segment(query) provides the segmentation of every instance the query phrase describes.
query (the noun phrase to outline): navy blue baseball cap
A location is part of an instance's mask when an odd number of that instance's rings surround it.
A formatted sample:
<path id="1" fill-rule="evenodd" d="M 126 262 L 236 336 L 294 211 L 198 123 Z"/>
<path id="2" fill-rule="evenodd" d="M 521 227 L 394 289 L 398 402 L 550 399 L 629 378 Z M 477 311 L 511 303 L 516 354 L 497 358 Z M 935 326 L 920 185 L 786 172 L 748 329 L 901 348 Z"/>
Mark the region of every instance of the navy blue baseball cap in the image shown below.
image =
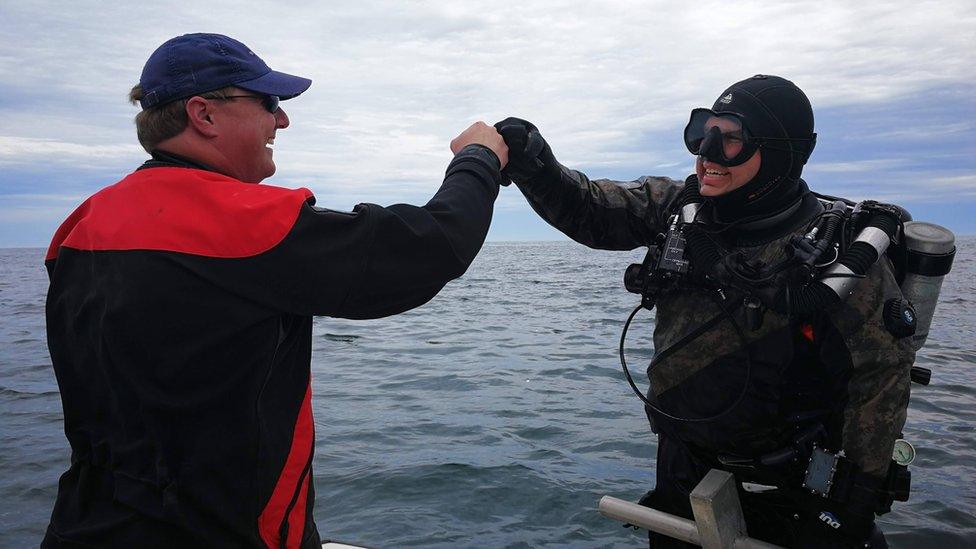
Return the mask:
<path id="1" fill-rule="evenodd" d="M 220 34 L 197 33 L 179 36 L 165 42 L 151 54 L 144 67 L 139 81 L 143 93 L 140 102 L 143 109 L 229 86 L 234 86 L 260 94 L 277 96 L 283 100 L 297 96 L 309 88 L 312 80 L 271 70 L 265 62 L 241 42 Z"/>

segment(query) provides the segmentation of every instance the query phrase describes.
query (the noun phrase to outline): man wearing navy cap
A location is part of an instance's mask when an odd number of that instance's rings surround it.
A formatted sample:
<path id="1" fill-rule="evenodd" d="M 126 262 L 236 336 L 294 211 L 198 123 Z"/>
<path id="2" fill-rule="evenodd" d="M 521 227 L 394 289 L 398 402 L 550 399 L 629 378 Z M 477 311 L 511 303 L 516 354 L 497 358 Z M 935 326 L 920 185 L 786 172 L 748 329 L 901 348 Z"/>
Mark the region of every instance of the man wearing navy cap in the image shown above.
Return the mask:
<path id="1" fill-rule="evenodd" d="M 134 172 L 86 200 L 58 229 L 45 259 L 50 278 L 47 308 L 49 346 L 62 397 L 66 434 L 72 449 L 71 466 L 62 478 L 43 547 L 320 547 L 312 512 L 314 428 L 311 410 L 310 364 L 313 315 L 361 319 L 393 315 L 426 303 L 450 280 L 463 274 L 483 244 L 508 151 L 495 129 L 479 121 L 450 143 L 454 156 L 441 187 L 425 206 L 360 204 L 347 213 L 317 207 L 311 191 L 256 184 L 275 173 L 272 147 L 277 132 L 290 126 L 280 102 L 303 94 L 312 81 L 272 70 L 243 43 L 217 34 L 191 34 L 168 40 L 151 55 L 129 97 L 143 107 L 135 119 L 139 141 L 152 157 Z"/>

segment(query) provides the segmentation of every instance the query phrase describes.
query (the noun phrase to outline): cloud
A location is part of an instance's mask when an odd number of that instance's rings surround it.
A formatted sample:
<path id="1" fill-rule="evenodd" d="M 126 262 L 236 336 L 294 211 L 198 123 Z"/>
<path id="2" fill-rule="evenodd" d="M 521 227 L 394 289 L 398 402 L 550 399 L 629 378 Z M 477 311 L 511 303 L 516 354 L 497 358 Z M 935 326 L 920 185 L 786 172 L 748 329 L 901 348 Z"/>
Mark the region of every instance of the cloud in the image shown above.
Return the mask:
<path id="1" fill-rule="evenodd" d="M 37 138 L 0 136 L 0 166 L 11 164 L 30 164 L 56 157 L 65 163 L 76 163 L 83 160 L 97 160 L 123 158 L 128 158 L 138 154 L 142 151 L 140 145 L 124 144 L 96 144 L 61 141 L 53 138 Z"/>
<path id="2" fill-rule="evenodd" d="M 315 84 L 303 96 L 283 104 L 293 124 L 276 139 L 277 184 L 310 186 L 319 196 L 347 203 L 393 199 L 423 202 L 437 184 L 450 157 L 446 144 L 471 122 L 520 115 L 538 124 L 563 163 L 595 171 L 594 175 L 631 179 L 650 172 L 682 178 L 692 164 L 678 137 L 691 107 L 710 104 L 729 83 L 759 72 L 787 75 L 806 91 L 818 112 L 842 111 L 846 114 L 822 140 L 810 174 L 870 173 L 878 141 L 890 146 L 887 160 L 913 166 L 912 151 L 897 149 L 897 142 L 914 149 L 972 135 L 972 100 L 966 98 L 976 79 L 972 28 L 976 28 L 976 5 L 972 1 L 856 3 L 839 1 L 729 2 L 501 2 L 486 6 L 425 1 L 398 3 L 371 1 L 315 3 L 214 0 L 206 3 L 157 1 L 150 16 L 141 7 L 90 2 L 24 2 L 5 5 L 0 39 L 0 167 L 31 168 L 37 192 L 45 192 L 40 174 L 47 168 L 57 180 L 66 170 L 91 183 L 94 192 L 109 170 L 121 176 L 143 159 L 131 123 L 136 110 L 125 98 L 151 51 L 166 39 L 185 32 L 221 32 L 245 41 L 275 69 L 311 77 Z M 936 91 L 943 94 L 910 120 L 910 128 L 899 124 L 894 107 L 925 102 Z M 933 176 L 952 183 L 955 176 L 932 165 Z M 946 101 L 946 90 L 962 90 Z M 846 149 L 829 149 L 844 140 Z M 944 198 L 953 189 L 938 187 Z"/>
<path id="3" fill-rule="evenodd" d="M 895 169 L 906 164 L 907 160 L 899 158 L 891 158 L 887 159 L 857 160 L 843 162 L 821 163 L 812 164 L 806 171 L 807 174 L 816 173 L 824 173 L 828 174 L 845 173 L 877 172 L 881 170 L 886 170 Z"/>

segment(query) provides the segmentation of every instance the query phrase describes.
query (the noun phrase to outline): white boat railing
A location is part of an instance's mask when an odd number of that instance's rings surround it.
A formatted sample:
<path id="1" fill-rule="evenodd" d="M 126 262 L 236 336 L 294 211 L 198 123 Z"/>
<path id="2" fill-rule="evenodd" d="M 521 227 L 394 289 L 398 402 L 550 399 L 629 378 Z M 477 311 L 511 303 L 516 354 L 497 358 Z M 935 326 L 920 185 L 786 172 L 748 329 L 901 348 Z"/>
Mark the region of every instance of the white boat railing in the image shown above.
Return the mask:
<path id="1" fill-rule="evenodd" d="M 689 495 L 695 520 L 690 520 L 609 496 L 601 498 L 598 511 L 605 516 L 683 541 L 701 546 L 705 549 L 775 549 L 779 546 L 747 537 L 745 523 L 733 474 L 713 468 Z"/>

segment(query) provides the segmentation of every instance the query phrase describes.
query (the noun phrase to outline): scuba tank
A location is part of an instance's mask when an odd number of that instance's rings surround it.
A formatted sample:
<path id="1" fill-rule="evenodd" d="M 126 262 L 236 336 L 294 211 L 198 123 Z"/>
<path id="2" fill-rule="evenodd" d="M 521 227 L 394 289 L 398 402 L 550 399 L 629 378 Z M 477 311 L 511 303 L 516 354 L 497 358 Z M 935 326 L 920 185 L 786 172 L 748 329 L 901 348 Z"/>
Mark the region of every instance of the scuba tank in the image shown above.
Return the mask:
<path id="1" fill-rule="evenodd" d="M 945 275 L 950 271 L 955 254 L 954 235 L 951 231 L 938 225 L 925 222 L 909 221 L 904 224 L 902 247 L 906 248 L 902 265 L 895 265 L 901 275 L 900 286 L 903 294 L 914 307 L 916 315 L 916 329 L 913 339 L 913 348 L 917 351 L 925 344 Z"/>

